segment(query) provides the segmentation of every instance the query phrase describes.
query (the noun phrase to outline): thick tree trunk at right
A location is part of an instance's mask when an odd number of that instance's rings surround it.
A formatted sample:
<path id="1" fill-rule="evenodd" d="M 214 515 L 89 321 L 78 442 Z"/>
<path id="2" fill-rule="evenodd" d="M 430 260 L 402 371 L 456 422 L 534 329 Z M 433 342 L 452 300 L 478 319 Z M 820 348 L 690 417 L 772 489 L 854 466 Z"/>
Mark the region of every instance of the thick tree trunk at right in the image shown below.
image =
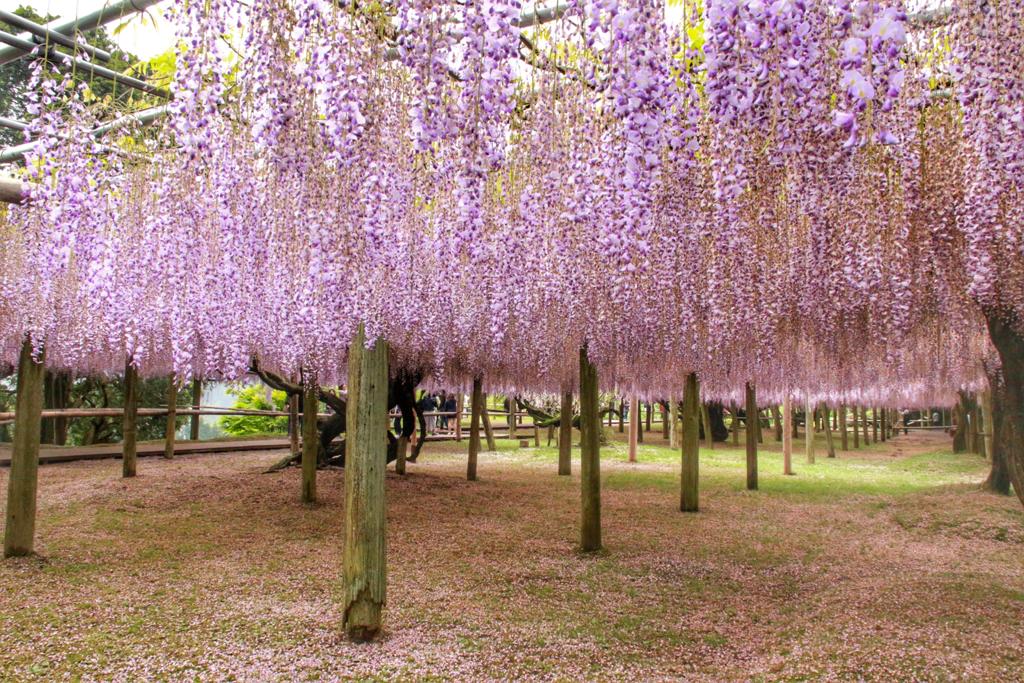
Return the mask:
<path id="1" fill-rule="evenodd" d="M 601 533 L 600 458 L 600 439 L 602 427 L 599 409 L 598 379 L 596 369 L 589 360 L 585 345 L 580 351 L 580 363 L 579 368 L 580 386 L 581 474 L 581 550 L 588 552 L 600 550 L 602 546 Z"/>
<path id="2" fill-rule="evenodd" d="M 558 474 L 566 476 L 571 474 L 572 432 L 573 402 L 573 393 L 569 389 L 562 392 L 559 428 L 559 438 L 558 443 L 559 449 Z"/>
<path id="3" fill-rule="evenodd" d="M 41 351 L 38 362 L 32 358 L 32 343 L 26 339 L 21 348 L 18 369 L 14 432 L 8 481 L 4 552 L 5 557 L 31 555 L 34 551 L 34 532 L 36 515 L 39 455 L 41 431 L 41 413 L 43 405 L 44 359 Z"/>
<path id="4" fill-rule="evenodd" d="M 757 431 L 751 423 L 752 419 L 756 420 L 757 410 L 755 387 L 748 381 L 745 392 L 747 423 L 745 432 L 746 450 L 746 486 L 748 490 L 757 490 L 758 486 L 757 449 Z"/>

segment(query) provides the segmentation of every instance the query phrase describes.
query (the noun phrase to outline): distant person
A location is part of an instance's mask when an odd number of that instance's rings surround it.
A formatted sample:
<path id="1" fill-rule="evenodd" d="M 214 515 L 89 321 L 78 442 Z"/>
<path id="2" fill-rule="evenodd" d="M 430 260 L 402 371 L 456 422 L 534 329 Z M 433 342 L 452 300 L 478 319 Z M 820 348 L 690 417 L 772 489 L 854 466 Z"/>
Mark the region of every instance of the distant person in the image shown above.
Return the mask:
<path id="1" fill-rule="evenodd" d="M 431 413 L 436 411 L 438 406 L 437 399 L 433 394 L 425 393 L 418 403 L 419 409 L 424 413 Z M 425 415 L 426 426 L 428 434 L 434 434 L 436 430 L 436 425 L 437 415 Z"/>
<path id="2" fill-rule="evenodd" d="M 457 413 L 457 402 L 454 394 L 448 394 L 443 404 L 442 409 L 443 412 L 453 414 Z M 444 426 L 446 429 L 450 429 L 449 424 L 449 418 L 453 421 L 457 419 L 457 415 L 444 415 Z"/>

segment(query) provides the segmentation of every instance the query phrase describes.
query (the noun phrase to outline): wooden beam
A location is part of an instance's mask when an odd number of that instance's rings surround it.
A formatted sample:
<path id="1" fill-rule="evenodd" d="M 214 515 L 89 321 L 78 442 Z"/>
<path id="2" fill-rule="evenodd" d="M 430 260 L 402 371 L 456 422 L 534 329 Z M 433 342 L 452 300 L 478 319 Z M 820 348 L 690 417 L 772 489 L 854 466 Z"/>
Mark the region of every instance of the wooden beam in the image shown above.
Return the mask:
<path id="1" fill-rule="evenodd" d="M 44 361 L 42 350 L 38 359 L 33 359 L 31 342 L 27 338 L 22 345 L 19 361 L 17 381 L 16 408 L 18 417 L 15 424 L 8 489 L 4 543 L 4 557 L 31 555 L 34 551 L 34 533 L 36 512 L 39 453 L 41 430 L 41 413 L 43 401 Z"/>

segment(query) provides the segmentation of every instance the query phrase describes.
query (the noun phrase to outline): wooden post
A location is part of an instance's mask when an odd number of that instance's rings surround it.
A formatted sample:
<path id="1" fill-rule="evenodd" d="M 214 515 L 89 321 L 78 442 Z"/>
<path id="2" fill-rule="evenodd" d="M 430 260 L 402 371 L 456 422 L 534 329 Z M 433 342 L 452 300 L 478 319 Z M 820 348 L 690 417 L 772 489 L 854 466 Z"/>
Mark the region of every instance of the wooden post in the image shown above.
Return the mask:
<path id="1" fill-rule="evenodd" d="M 816 417 L 815 410 L 810 397 L 809 391 L 806 395 L 805 442 L 805 453 L 808 464 L 815 464 L 815 449 L 814 442 Z"/>
<path id="2" fill-rule="evenodd" d="M 343 617 L 344 629 L 349 638 L 356 641 L 368 641 L 376 636 L 381 626 L 381 617 L 386 595 L 386 543 L 385 476 L 387 451 L 388 381 L 388 344 L 379 338 L 371 348 L 366 348 L 364 327 L 360 323 L 349 350 L 345 485 L 345 541 L 343 554 L 344 608 Z"/>
<path id="3" fill-rule="evenodd" d="M 476 376 L 473 381 L 471 397 L 471 419 L 467 466 L 467 480 L 474 482 L 477 478 L 477 466 L 478 456 L 481 447 L 480 430 L 481 417 L 484 412 L 484 395 L 482 391 L 482 378 Z"/>
<path id="4" fill-rule="evenodd" d="M 698 380 L 695 373 L 689 373 L 685 381 L 682 411 L 680 508 L 681 512 L 696 512 L 699 508 L 699 435 L 701 416 L 701 406 Z"/>
<path id="5" fill-rule="evenodd" d="M 881 442 L 886 442 L 888 438 L 887 431 L 887 417 L 888 409 L 879 409 L 880 438 Z"/>
<path id="6" fill-rule="evenodd" d="M 509 404 L 507 417 L 508 425 L 508 438 L 514 440 L 516 439 L 516 432 L 515 399 L 510 393 L 507 398 Z"/>
<path id="7" fill-rule="evenodd" d="M 841 404 L 838 408 L 839 418 L 838 422 L 839 426 L 841 441 L 841 448 L 844 452 L 848 450 L 847 412 L 847 408 L 845 404 Z"/>
<path id="8" fill-rule="evenodd" d="M 679 432 L 677 423 L 679 418 L 678 403 L 673 397 L 669 402 L 670 407 L 669 412 L 670 429 L 669 434 L 669 444 L 671 449 L 676 449 L 679 445 Z"/>
<path id="9" fill-rule="evenodd" d="M 298 456 L 300 452 L 299 439 L 299 397 L 295 395 L 288 396 L 289 424 L 289 432 L 290 450 L 292 457 Z"/>
<path id="10" fill-rule="evenodd" d="M 192 387 L 192 409 L 197 410 L 201 407 L 202 391 L 202 383 L 200 379 L 194 377 Z M 191 415 L 190 434 L 190 440 L 195 441 L 199 440 L 200 428 L 200 416 L 196 414 Z"/>
<path id="11" fill-rule="evenodd" d="M 486 393 L 482 394 L 483 400 L 481 411 L 481 420 L 486 440 L 488 451 L 492 452 L 497 450 L 493 431 L 490 420 L 488 408 L 488 398 Z"/>
<path id="12" fill-rule="evenodd" d="M 38 361 L 32 358 L 32 343 L 26 338 L 21 347 L 18 368 L 14 431 L 8 482 L 4 552 L 5 557 L 31 555 L 34 551 L 34 534 L 37 499 L 39 452 L 42 422 L 41 413 L 43 404 L 44 364 L 44 352 L 40 351 Z"/>
<path id="13" fill-rule="evenodd" d="M 739 427 L 738 412 L 738 407 L 734 400 L 731 404 L 732 420 L 731 429 L 732 427 L 732 442 L 734 446 L 738 446 L 739 442 L 738 431 Z"/>
<path id="14" fill-rule="evenodd" d="M 663 404 L 659 403 L 659 405 L 662 417 L 662 438 L 667 441 L 670 439 L 670 426 L 668 410 Z"/>
<path id="15" fill-rule="evenodd" d="M 714 449 L 714 443 L 709 410 L 707 404 L 702 402 L 700 406 L 700 413 L 703 424 L 703 429 L 705 437 L 705 445 L 707 449 L 712 450 Z"/>
<path id="16" fill-rule="evenodd" d="M 756 419 L 757 409 L 755 387 L 748 381 L 746 387 L 746 409 L 747 423 L 745 431 L 746 453 L 746 485 L 748 490 L 757 490 L 758 486 L 757 457 L 757 431 L 751 423 L 751 419 Z"/>
<path id="17" fill-rule="evenodd" d="M 135 477 L 137 470 L 137 420 L 138 398 L 138 378 L 137 369 L 128 358 L 125 368 L 123 392 L 124 396 L 122 427 L 122 473 L 125 478 Z"/>
<path id="18" fill-rule="evenodd" d="M 316 502 L 316 477 L 319 443 L 317 425 L 317 416 L 319 404 L 319 397 L 316 376 L 312 371 L 303 371 L 302 451 L 301 460 L 302 473 L 301 480 L 301 499 L 303 503 L 311 504 Z M 348 442 L 350 423 L 346 420 L 346 466 L 349 460 Z"/>
<path id="19" fill-rule="evenodd" d="M 870 445 L 868 426 L 869 425 L 868 416 L 868 411 L 866 406 L 861 406 L 861 412 L 863 435 L 863 441 L 865 446 Z"/>
<path id="20" fill-rule="evenodd" d="M 635 396 L 630 399 L 629 418 L 628 451 L 628 462 L 637 462 L 637 451 L 639 436 L 638 432 L 640 427 L 639 407 L 640 405 L 638 400 Z"/>
<path id="21" fill-rule="evenodd" d="M 854 449 L 859 449 L 860 445 L 859 435 L 858 412 L 858 408 L 855 403 L 852 407 L 852 425 L 853 445 Z"/>
<path id="22" fill-rule="evenodd" d="M 782 417 L 785 425 L 782 430 L 783 457 L 784 463 L 784 475 L 793 475 L 792 462 L 792 430 L 788 428 L 788 423 L 793 420 L 792 411 L 792 400 L 790 394 L 787 392 L 784 397 L 782 409 Z"/>
<path id="23" fill-rule="evenodd" d="M 784 422 L 778 405 L 773 405 L 771 409 L 773 417 L 775 432 L 775 438 L 776 442 L 783 442 L 783 437 L 784 428 L 783 426 Z"/>
<path id="24" fill-rule="evenodd" d="M 643 402 L 637 402 L 636 406 L 637 410 L 637 418 L 638 422 L 641 420 L 642 412 L 645 405 Z M 644 443 L 644 431 L 642 426 L 638 426 L 637 433 L 637 439 L 638 443 Z M 631 413 L 633 412 L 631 409 Z"/>
<path id="25" fill-rule="evenodd" d="M 168 412 L 166 417 L 164 458 L 168 459 L 173 459 L 174 455 L 176 424 L 176 418 L 177 390 L 175 375 L 173 373 L 168 376 L 167 403 Z"/>
<path id="26" fill-rule="evenodd" d="M 827 458 L 836 458 L 832 430 L 832 422 L 830 422 L 830 412 L 827 404 L 823 403 L 821 409 L 823 413 L 824 423 L 826 436 L 827 454 Z"/>
<path id="27" fill-rule="evenodd" d="M 624 416 L 626 404 L 626 400 L 624 398 L 619 401 L 618 422 L 618 429 L 619 433 L 624 433 Z M 609 426 L 611 426 L 611 415 L 609 412 Z"/>
<path id="28" fill-rule="evenodd" d="M 644 431 L 649 432 L 652 430 L 653 408 L 653 402 L 649 401 L 644 402 L 645 410 L 645 426 Z"/>
<path id="29" fill-rule="evenodd" d="M 581 487 L 582 509 L 581 532 L 581 549 L 585 552 L 601 550 L 600 461 L 600 432 L 602 428 L 599 411 L 598 379 L 596 369 L 589 361 L 586 346 L 580 348 L 580 399 L 581 457 Z"/>
<path id="30" fill-rule="evenodd" d="M 461 424 L 463 413 L 464 396 L 461 392 L 457 394 L 455 424 L 455 437 L 457 442 L 461 442 L 463 437 L 462 432 L 462 424 Z"/>
<path id="31" fill-rule="evenodd" d="M 573 394 L 571 390 L 564 390 L 562 394 L 559 429 L 559 438 L 558 442 L 559 448 L 558 475 L 571 475 L 571 467 L 572 429 L 573 405 Z"/>
<path id="32" fill-rule="evenodd" d="M 872 443 L 878 443 L 879 439 L 879 411 L 877 406 L 874 406 L 872 413 L 871 425 L 872 433 Z"/>

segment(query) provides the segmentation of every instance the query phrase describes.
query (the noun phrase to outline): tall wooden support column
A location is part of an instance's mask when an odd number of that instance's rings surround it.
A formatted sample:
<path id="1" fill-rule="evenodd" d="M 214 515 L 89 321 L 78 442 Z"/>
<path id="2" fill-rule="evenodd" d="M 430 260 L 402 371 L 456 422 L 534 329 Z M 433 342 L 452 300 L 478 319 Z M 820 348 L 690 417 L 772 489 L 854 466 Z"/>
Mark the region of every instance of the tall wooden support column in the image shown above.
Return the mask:
<path id="1" fill-rule="evenodd" d="M 467 480 L 474 482 L 477 478 L 477 463 L 481 445 L 480 430 L 482 414 L 484 410 L 484 396 L 482 390 L 482 378 L 476 377 L 473 381 L 471 397 L 471 418 L 467 465 Z"/>
<path id="2" fill-rule="evenodd" d="M 602 428 L 599 412 L 598 380 L 596 369 L 589 360 L 586 347 L 580 348 L 580 399 L 581 459 L 581 496 L 582 500 L 581 549 L 586 552 L 599 550 L 602 546 L 601 538 L 600 479 L 600 432 Z"/>
<path id="3" fill-rule="evenodd" d="M 702 402 L 700 406 L 700 412 L 705 438 L 705 445 L 708 450 L 714 450 L 714 440 L 711 426 L 710 413 L 707 404 Z"/>
<path id="4" fill-rule="evenodd" d="M 302 470 L 301 483 L 301 499 L 303 503 L 311 504 L 316 502 L 316 475 L 319 445 L 317 426 L 317 418 L 319 399 L 316 375 L 310 371 L 304 371 L 303 376 L 302 442 L 301 466 Z M 348 431 L 346 437 L 346 466 L 349 460 L 348 441 Z"/>
<path id="5" fill-rule="evenodd" d="M 826 437 L 827 455 L 828 458 L 835 458 L 836 454 L 834 444 L 832 429 L 833 422 L 830 419 L 830 411 L 827 405 L 823 403 L 821 408 L 824 420 L 824 424 Z"/>
<path id="6" fill-rule="evenodd" d="M 816 456 L 814 442 L 815 433 L 816 413 L 808 391 L 806 399 L 805 440 L 805 453 L 808 464 L 814 464 Z"/>
<path id="7" fill-rule="evenodd" d="M 757 427 L 751 424 L 751 420 L 757 420 L 757 412 L 756 394 L 754 386 L 748 381 L 745 392 L 747 423 L 745 431 L 746 453 L 746 485 L 748 490 L 757 490 L 758 486 L 757 455 Z"/>
<path id="8" fill-rule="evenodd" d="M 857 405 L 852 405 L 852 425 L 853 445 L 854 449 L 859 449 L 860 445 L 858 417 L 858 409 Z"/>
<path id="9" fill-rule="evenodd" d="M 571 390 L 566 390 L 562 392 L 559 430 L 559 437 L 558 442 L 559 450 L 558 475 L 571 475 L 572 428 L 573 406 L 573 394 Z"/>
<path id="10" fill-rule="evenodd" d="M 640 427 L 640 404 L 637 398 L 633 396 L 629 403 L 629 423 L 628 446 L 628 458 L 629 462 L 636 462 Z"/>
<path id="11" fill-rule="evenodd" d="M 194 378 L 192 386 L 192 409 L 198 411 L 201 405 L 202 393 L 202 381 L 198 378 Z M 190 431 L 190 440 L 195 441 L 199 440 L 200 428 L 200 416 L 195 413 L 191 416 Z"/>
<path id="12" fill-rule="evenodd" d="M 300 452 L 300 448 L 299 433 L 300 429 L 299 412 L 299 397 L 295 395 L 288 396 L 288 408 L 289 414 L 288 418 L 289 424 L 289 436 L 290 452 L 293 458 L 299 456 Z"/>
<path id="13" fill-rule="evenodd" d="M 177 388 L 175 375 L 173 373 L 168 376 L 168 387 L 166 396 L 168 413 L 166 417 L 164 458 L 169 459 L 173 459 L 174 453 L 177 411 L 176 413 L 177 401 Z"/>
<path id="14" fill-rule="evenodd" d="M 129 358 L 125 367 L 123 392 L 124 396 L 122 427 L 122 473 L 125 478 L 135 477 L 137 470 L 137 420 L 138 398 L 138 378 L 137 369 Z"/>
<path id="15" fill-rule="evenodd" d="M 848 442 L 847 419 L 847 409 L 845 404 L 841 404 L 838 408 L 839 417 L 838 418 L 839 428 L 841 440 L 841 448 L 843 451 L 847 451 L 849 446 Z"/>
<path id="16" fill-rule="evenodd" d="M 39 452 L 42 422 L 41 413 L 43 404 L 44 360 L 42 350 L 37 362 L 32 356 L 32 343 L 26 339 L 21 348 L 18 368 L 14 431 L 8 484 L 4 549 L 4 557 L 31 555 L 34 550 L 34 534 L 36 511 Z"/>
<path id="17" fill-rule="evenodd" d="M 684 512 L 696 512 L 699 508 L 699 436 L 701 416 L 701 405 L 698 379 L 695 373 L 689 373 L 685 382 L 682 412 L 680 510 Z"/>
<path id="18" fill-rule="evenodd" d="M 364 327 L 359 325 L 349 350 L 345 485 L 345 542 L 343 556 L 344 605 L 343 621 L 345 632 L 351 640 L 366 641 L 374 638 L 380 629 L 382 612 L 386 596 L 386 543 L 385 476 L 387 450 L 388 384 L 388 343 L 378 339 L 371 348 L 366 348 Z"/>
<path id="19" fill-rule="evenodd" d="M 787 426 L 792 420 L 792 399 L 788 392 L 784 397 L 782 409 L 782 417 L 783 423 L 782 434 L 784 475 L 793 475 L 792 462 L 792 430 Z"/>

